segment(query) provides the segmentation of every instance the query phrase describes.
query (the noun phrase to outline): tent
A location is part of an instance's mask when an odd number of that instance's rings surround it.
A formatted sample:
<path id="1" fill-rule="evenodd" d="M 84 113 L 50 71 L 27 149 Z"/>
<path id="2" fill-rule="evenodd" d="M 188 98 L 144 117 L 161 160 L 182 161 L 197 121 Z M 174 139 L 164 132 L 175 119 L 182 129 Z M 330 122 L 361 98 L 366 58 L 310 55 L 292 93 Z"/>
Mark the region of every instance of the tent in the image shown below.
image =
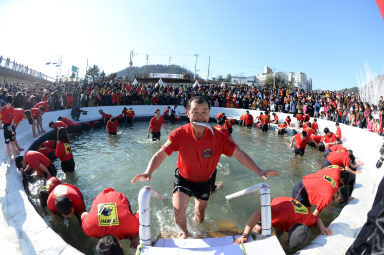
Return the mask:
<path id="1" fill-rule="evenodd" d="M 226 86 L 224 82 L 222 82 L 220 86 L 222 87 L 220 88 L 225 88 Z"/>
<path id="2" fill-rule="evenodd" d="M 199 82 L 196 80 L 195 84 L 194 82 L 193 88 L 197 88 L 195 87 L 199 88 L 201 86 Z"/>
<path id="3" fill-rule="evenodd" d="M 158 82 L 161 86 L 164 86 L 164 83 L 161 78 L 160 78 Z"/>
<path id="4" fill-rule="evenodd" d="M 135 79 L 132 84 L 133 85 L 139 84 L 137 83 L 139 82 Z"/>

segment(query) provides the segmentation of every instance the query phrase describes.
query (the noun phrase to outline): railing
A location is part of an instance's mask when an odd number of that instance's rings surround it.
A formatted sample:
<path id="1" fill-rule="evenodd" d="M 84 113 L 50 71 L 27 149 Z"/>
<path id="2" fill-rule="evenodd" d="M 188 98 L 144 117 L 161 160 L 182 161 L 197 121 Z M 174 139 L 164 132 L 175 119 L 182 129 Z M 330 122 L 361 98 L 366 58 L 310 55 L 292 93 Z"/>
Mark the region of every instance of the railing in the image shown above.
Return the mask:
<path id="1" fill-rule="evenodd" d="M 140 191 L 138 195 L 139 209 L 139 218 L 140 224 L 139 231 L 140 241 L 143 245 L 150 246 L 151 244 L 151 222 L 150 207 L 150 203 L 151 197 L 153 197 L 161 199 L 166 199 L 169 197 L 165 194 L 163 194 L 157 191 L 151 187 L 149 186 L 144 186 Z"/>
<path id="2" fill-rule="evenodd" d="M 35 70 L 28 67 L 28 65 L 25 65 L 17 63 L 15 60 L 11 61 L 10 58 L 3 58 L 3 56 L 0 56 L 0 67 L 17 72 L 35 77 L 41 79 L 48 80 L 48 78 L 53 79 L 55 78 L 53 78 Z"/>
<path id="3" fill-rule="evenodd" d="M 270 196 L 270 188 L 268 184 L 264 183 L 260 183 L 255 185 L 254 185 L 245 189 L 232 194 L 225 197 L 228 201 L 229 200 L 240 197 L 257 193 L 260 194 L 261 205 L 261 209 L 262 231 L 262 235 L 267 237 L 271 235 L 271 217 Z"/>

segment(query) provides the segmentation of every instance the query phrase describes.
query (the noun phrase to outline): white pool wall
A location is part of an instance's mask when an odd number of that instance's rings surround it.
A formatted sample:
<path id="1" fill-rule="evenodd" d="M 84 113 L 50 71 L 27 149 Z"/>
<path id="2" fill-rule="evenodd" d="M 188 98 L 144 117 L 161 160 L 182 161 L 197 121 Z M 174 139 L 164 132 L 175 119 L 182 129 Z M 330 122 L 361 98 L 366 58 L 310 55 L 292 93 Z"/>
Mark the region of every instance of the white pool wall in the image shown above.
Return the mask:
<path id="1" fill-rule="evenodd" d="M 80 252 L 68 244 L 47 225 L 29 201 L 22 185 L 22 177 L 13 164 L 9 166 L 3 137 L 1 134 L 0 143 L 0 210 L 0 254 L 81 254 Z M 358 128 L 341 124 L 344 145 L 353 150 L 357 160 L 363 161 L 364 165 L 361 169 L 363 173 L 357 175 L 355 187 L 352 195 L 355 199 L 345 206 L 338 217 L 330 225 L 334 235 L 330 237 L 319 235 L 310 244 L 298 254 L 344 254 L 353 241 L 366 220 L 367 214 L 371 207 L 379 184 L 383 176 L 383 170 L 374 167 L 379 157 L 379 149 L 383 142 L 382 137 Z M 116 116 L 121 113 L 123 106 L 102 106 L 104 107 L 81 108 L 88 111 L 88 115 L 81 115 L 80 121 L 94 120 L 100 118 L 99 109 Z M 25 119 L 17 129 L 17 136 L 19 144 L 26 150 L 33 141 L 31 127 Z M 214 118 L 219 112 L 225 112 L 228 117 L 237 119 L 246 111 L 242 109 L 212 107 L 209 115 Z M 47 124 L 51 121 L 56 121 L 58 116 L 70 117 L 70 110 L 57 111 L 45 113 L 43 117 L 43 127 L 46 131 L 50 130 Z M 132 106 L 138 116 L 152 116 L 157 107 L 162 111 L 168 106 L 160 106 L 147 105 L 143 106 Z M 335 131 L 335 123 L 318 119 L 320 131 L 329 126 L 331 131 Z M 284 121 L 287 114 L 277 112 L 280 122 Z M 260 111 L 249 110 L 255 118 Z M 184 112 L 184 108 L 180 105 L 177 109 L 180 113 Z M 296 124 L 296 120 L 291 113 L 292 123 Z M 144 137 L 147 131 L 143 130 Z"/>

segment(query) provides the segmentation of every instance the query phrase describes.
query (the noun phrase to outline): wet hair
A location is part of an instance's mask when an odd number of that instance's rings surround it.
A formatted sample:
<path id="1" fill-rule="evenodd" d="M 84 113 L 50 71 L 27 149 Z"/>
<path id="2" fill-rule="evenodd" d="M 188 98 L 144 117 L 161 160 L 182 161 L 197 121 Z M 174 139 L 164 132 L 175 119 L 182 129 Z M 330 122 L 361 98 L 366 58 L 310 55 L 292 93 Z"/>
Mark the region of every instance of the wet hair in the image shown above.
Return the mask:
<path id="1" fill-rule="evenodd" d="M 57 131 L 57 141 L 65 142 L 66 143 L 70 143 L 70 142 L 66 128 L 62 127 L 60 127 Z"/>
<path id="2" fill-rule="evenodd" d="M 287 119 L 290 119 L 290 116 L 287 116 Z"/>
<path id="3" fill-rule="evenodd" d="M 71 211 L 72 207 L 73 207 L 71 202 L 69 198 L 67 196 L 63 195 L 58 197 L 57 197 L 55 201 L 55 205 L 58 212 L 62 215 L 68 215 Z"/>
<path id="4" fill-rule="evenodd" d="M 102 255 L 124 255 L 122 248 L 121 248 L 118 240 L 115 236 L 109 235 L 104 235 L 98 242 L 96 248 L 97 254 Z"/>
<path id="5" fill-rule="evenodd" d="M 24 113 L 26 116 L 28 120 L 29 124 L 33 124 L 33 121 L 32 116 L 30 110 L 26 110 Z"/>
<path id="6" fill-rule="evenodd" d="M 339 126 L 339 123 L 337 121 L 335 125 L 338 126 Z"/>
<path id="7" fill-rule="evenodd" d="M 315 117 L 314 122 L 317 122 L 317 119 Z"/>
<path id="8" fill-rule="evenodd" d="M 40 190 L 39 193 L 39 199 L 41 207 L 43 207 L 43 208 L 47 206 L 47 202 L 49 195 L 48 191 L 46 190 Z"/>
<path id="9" fill-rule="evenodd" d="M 12 104 L 13 102 L 13 96 L 12 95 L 8 95 L 7 97 L 6 95 L 6 101 L 7 105 L 8 103 Z"/>
<path id="10" fill-rule="evenodd" d="M 198 104 L 202 104 L 206 103 L 207 104 L 209 109 L 210 109 L 210 106 L 208 100 L 207 101 L 206 97 L 202 96 L 197 96 L 192 98 L 188 101 L 187 108 L 189 110 L 190 110 L 192 102 L 196 102 Z"/>
<path id="11" fill-rule="evenodd" d="M 18 169 L 22 168 L 22 162 L 24 158 L 23 156 L 18 156 L 17 158 L 16 156 L 15 163 L 15 164 Z"/>
<path id="12" fill-rule="evenodd" d="M 61 121 L 63 118 L 64 117 L 60 116 L 58 117 L 58 121 Z"/>
<path id="13" fill-rule="evenodd" d="M 324 128 L 324 132 L 326 135 L 329 131 L 330 132 L 329 128 L 325 127 L 327 128 Z"/>
<path id="14" fill-rule="evenodd" d="M 155 112 L 153 113 L 160 112 L 160 109 L 159 108 L 155 109 Z"/>
<path id="15" fill-rule="evenodd" d="M 49 127 L 53 128 L 54 122 L 51 121 L 49 124 Z"/>

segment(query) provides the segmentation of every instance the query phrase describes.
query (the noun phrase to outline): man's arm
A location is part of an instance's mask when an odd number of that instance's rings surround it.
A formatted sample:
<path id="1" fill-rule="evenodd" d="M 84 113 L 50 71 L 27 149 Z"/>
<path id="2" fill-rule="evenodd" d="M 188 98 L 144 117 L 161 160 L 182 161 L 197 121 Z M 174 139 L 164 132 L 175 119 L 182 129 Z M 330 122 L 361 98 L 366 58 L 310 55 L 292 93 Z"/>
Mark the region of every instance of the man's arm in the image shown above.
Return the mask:
<path id="1" fill-rule="evenodd" d="M 242 235 L 235 240 L 234 243 L 235 244 L 245 243 L 248 242 L 249 236 L 250 235 L 252 230 L 261 219 L 261 212 L 259 211 L 255 211 L 248 221 Z"/>
<path id="2" fill-rule="evenodd" d="M 51 176 L 50 172 L 48 170 L 44 165 L 40 163 L 39 169 L 43 172 L 47 174 L 47 178 L 50 178 Z"/>
<path id="3" fill-rule="evenodd" d="M 149 138 L 149 134 L 151 125 L 151 122 L 148 127 L 147 136 L 147 138 Z"/>
<path id="4" fill-rule="evenodd" d="M 323 223 L 321 219 L 319 218 L 321 217 L 319 217 L 316 223 L 317 228 L 319 229 L 322 235 L 325 235 L 332 236 L 332 234 L 333 234 L 331 229 L 330 228 L 326 228 Z"/>
<path id="5" fill-rule="evenodd" d="M 151 177 L 151 175 L 161 164 L 164 159 L 168 156 L 166 152 L 161 148 L 160 150 L 156 152 L 150 161 L 147 167 L 147 168 L 143 174 L 136 175 L 131 181 L 131 184 L 133 184 L 137 182 L 138 181 L 150 181 Z"/>
<path id="6" fill-rule="evenodd" d="M 281 175 L 276 171 L 272 170 L 261 170 L 257 164 L 249 157 L 249 155 L 244 152 L 237 146 L 233 154 L 234 157 L 243 165 L 256 173 L 264 179 L 267 180 L 267 176 L 268 176 L 272 175 L 277 177 Z"/>
<path id="7" fill-rule="evenodd" d="M 164 121 L 163 125 L 166 132 L 168 135 L 168 133 L 167 127 Z"/>
<path id="8" fill-rule="evenodd" d="M 288 148 L 292 148 L 294 140 L 296 139 L 294 135 L 291 140 L 290 147 Z"/>

